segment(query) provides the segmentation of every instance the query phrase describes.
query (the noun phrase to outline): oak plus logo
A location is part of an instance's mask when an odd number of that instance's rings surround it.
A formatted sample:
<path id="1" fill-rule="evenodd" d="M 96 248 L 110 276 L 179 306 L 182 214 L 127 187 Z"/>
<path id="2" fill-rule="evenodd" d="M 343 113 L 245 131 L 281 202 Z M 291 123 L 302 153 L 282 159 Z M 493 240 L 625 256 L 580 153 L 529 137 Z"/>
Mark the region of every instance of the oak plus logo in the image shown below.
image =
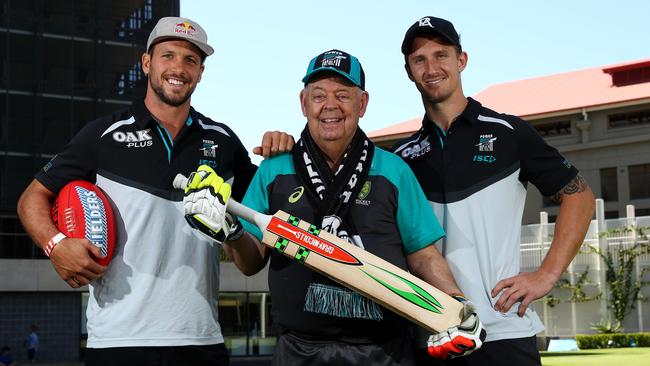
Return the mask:
<path id="1" fill-rule="evenodd" d="M 412 159 L 417 158 L 431 151 L 431 145 L 429 141 L 425 139 L 403 149 L 400 153 L 402 157 L 406 158 L 410 158 Z"/>
<path id="2" fill-rule="evenodd" d="M 147 147 L 152 146 L 153 142 L 150 133 L 150 128 L 145 130 L 140 130 L 133 132 L 127 132 L 117 131 L 112 134 L 112 138 L 119 143 L 124 143 L 127 148 L 136 148 Z"/>

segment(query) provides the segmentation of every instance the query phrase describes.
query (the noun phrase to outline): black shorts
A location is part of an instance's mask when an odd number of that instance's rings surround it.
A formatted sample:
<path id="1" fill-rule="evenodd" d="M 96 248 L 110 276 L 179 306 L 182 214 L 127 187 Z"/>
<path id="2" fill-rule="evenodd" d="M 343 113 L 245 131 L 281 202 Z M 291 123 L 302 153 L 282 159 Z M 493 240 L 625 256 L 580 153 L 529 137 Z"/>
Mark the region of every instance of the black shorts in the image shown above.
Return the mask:
<path id="1" fill-rule="evenodd" d="M 359 366 L 364 365 L 399 366 L 413 366 L 413 343 L 410 334 L 406 334 L 374 343 L 367 342 L 355 343 L 346 342 L 339 340 L 314 340 L 302 338 L 292 333 L 285 333 L 279 337 L 274 353 L 272 364 L 276 366 L 313 366 L 336 365 L 348 365 Z"/>
<path id="2" fill-rule="evenodd" d="M 154 347 L 127 347 L 105 348 L 87 348 L 85 354 L 85 361 L 87 366 L 120 366 L 127 365 L 150 366 L 214 366 L 227 366 L 229 363 L 229 356 L 224 343 L 214 345 L 192 346 Z"/>
<path id="3" fill-rule="evenodd" d="M 452 366 L 541 366 L 541 361 L 539 352 L 536 346 L 536 336 L 524 338 L 509 339 L 487 342 L 478 350 L 467 356 L 460 357 L 445 361 L 438 361 L 431 358 L 425 349 L 416 349 L 415 354 L 416 366 L 437 366 L 441 365 Z"/>
<path id="4" fill-rule="evenodd" d="M 28 361 L 31 362 L 34 360 L 36 352 L 36 349 L 31 348 L 29 349 L 28 350 Z"/>

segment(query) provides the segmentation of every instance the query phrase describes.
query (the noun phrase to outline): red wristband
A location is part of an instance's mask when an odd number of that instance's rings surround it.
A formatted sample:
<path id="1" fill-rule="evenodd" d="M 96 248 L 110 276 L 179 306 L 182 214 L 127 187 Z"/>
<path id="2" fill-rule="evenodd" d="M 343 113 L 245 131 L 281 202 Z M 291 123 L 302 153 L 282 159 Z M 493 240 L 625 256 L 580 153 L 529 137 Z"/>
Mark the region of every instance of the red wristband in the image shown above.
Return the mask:
<path id="1" fill-rule="evenodd" d="M 47 257 L 50 257 L 50 255 L 55 246 L 62 240 L 66 238 L 67 238 L 64 234 L 59 232 L 49 240 L 47 244 L 43 249 Z"/>

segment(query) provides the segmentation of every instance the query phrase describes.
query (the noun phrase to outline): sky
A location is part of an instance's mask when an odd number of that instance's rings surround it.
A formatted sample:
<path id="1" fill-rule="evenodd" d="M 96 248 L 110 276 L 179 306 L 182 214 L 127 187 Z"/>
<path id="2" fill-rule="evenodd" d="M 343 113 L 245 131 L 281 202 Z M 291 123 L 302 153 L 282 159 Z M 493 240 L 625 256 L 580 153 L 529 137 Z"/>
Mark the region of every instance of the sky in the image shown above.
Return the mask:
<path id="1" fill-rule="evenodd" d="M 469 58 L 468 66 L 461 76 L 465 95 L 472 96 L 494 84 L 650 58 L 650 29 L 648 21 L 650 0 L 550 0 L 542 1 L 500 0 L 484 1 L 384 0 L 310 1 L 306 0 L 266 1 L 181 0 L 181 15 L 197 22 L 207 31 L 209 44 L 215 48 L 215 53 L 207 59 L 203 77 L 192 98 L 192 104 L 200 112 L 231 127 L 249 151 L 260 143 L 263 131 L 280 130 L 298 137 L 306 122 L 301 112 L 298 96 L 303 86 L 301 80 L 312 57 L 335 47 L 356 56 L 364 68 L 370 100 L 367 112 L 360 122 L 361 129 L 368 132 L 421 116 L 424 112 L 419 93 L 404 71 L 404 59 L 400 49 L 405 31 L 419 18 L 429 15 L 451 20 L 461 37 L 461 43 Z"/>

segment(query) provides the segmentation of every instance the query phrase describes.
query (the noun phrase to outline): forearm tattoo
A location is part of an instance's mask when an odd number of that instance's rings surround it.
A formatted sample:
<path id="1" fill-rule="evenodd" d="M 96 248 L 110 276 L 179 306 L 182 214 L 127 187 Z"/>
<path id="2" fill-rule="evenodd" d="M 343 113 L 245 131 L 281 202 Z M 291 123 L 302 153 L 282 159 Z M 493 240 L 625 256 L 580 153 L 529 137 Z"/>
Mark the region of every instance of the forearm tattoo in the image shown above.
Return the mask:
<path id="1" fill-rule="evenodd" d="M 588 185 L 584 178 L 578 173 L 574 179 L 573 179 L 566 185 L 555 194 L 549 197 L 553 202 L 560 203 L 563 195 L 569 195 L 582 192 L 587 189 Z"/>

